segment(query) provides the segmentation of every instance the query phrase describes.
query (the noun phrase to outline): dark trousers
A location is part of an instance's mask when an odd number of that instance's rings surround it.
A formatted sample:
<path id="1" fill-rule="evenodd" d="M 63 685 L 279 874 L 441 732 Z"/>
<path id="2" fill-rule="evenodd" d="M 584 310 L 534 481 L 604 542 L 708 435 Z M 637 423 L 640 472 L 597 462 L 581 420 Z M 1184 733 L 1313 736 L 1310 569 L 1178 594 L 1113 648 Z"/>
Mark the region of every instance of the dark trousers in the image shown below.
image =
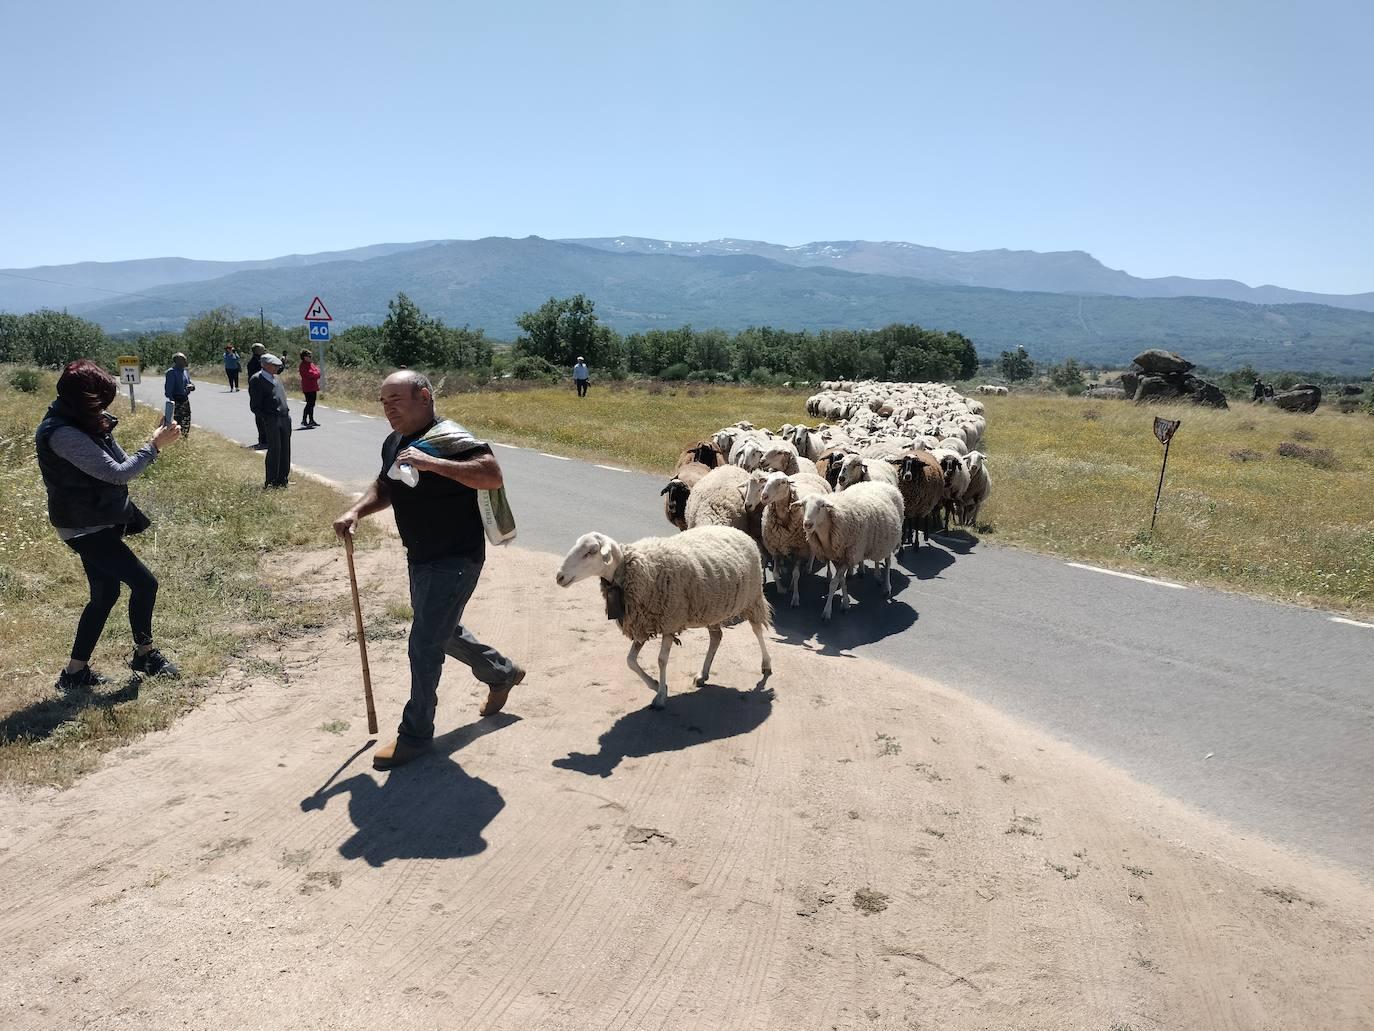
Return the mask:
<path id="1" fill-rule="evenodd" d="M 304 392 L 305 401 L 305 405 L 302 416 L 302 425 L 314 424 L 314 413 L 317 396 L 317 391 Z"/>
<path id="2" fill-rule="evenodd" d="M 239 370 L 235 369 L 226 369 L 226 374 L 229 386 L 233 390 L 239 389 Z"/>
<path id="3" fill-rule="evenodd" d="M 426 742 L 433 738 L 438 686 L 446 654 L 469 666 L 475 678 L 486 685 L 508 684 L 515 675 L 515 663 L 494 649 L 479 642 L 462 624 L 464 610 L 476 587 L 483 563 L 456 557 L 427 562 L 409 564 L 410 592 L 414 615 L 408 649 L 411 671 L 411 694 L 398 729 L 398 736 L 416 743 Z"/>
<path id="4" fill-rule="evenodd" d="M 135 647 L 152 643 L 152 620 L 159 582 L 124 543 L 122 527 L 109 529 L 68 540 L 67 545 L 80 556 L 90 586 L 90 598 L 81 615 L 71 653 L 71 659 L 88 662 L 120 593 L 122 583 L 130 586 L 129 619 Z"/>
<path id="5" fill-rule="evenodd" d="M 265 420 L 263 416 L 255 413 L 254 415 L 258 436 L 257 447 L 261 448 L 266 446 L 266 437 Z"/>
<path id="6" fill-rule="evenodd" d="M 265 486 L 285 486 L 289 479 L 291 459 L 291 443 L 292 427 L 290 415 L 271 415 L 263 417 L 262 422 L 265 435 L 266 450 L 265 463 Z"/>
<path id="7" fill-rule="evenodd" d="M 579 379 L 575 381 L 578 396 L 581 397 L 585 396 L 588 388 L 589 381 L 584 379 Z"/>

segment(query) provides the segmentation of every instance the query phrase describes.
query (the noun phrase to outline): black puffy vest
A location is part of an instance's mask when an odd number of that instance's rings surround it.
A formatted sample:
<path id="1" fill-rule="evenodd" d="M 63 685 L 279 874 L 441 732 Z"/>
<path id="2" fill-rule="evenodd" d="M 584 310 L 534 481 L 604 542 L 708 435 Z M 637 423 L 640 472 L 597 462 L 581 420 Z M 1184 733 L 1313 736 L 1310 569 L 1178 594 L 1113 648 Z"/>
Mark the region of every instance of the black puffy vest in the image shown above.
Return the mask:
<path id="1" fill-rule="evenodd" d="M 80 427 L 73 411 L 59 398 L 49 408 L 35 435 L 36 455 L 46 490 L 49 518 L 53 526 L 60 528 L 74 528 L 124 524 L 128 518 L 127 511 L 129 506 L 127 485 L 109 483 L 91 476 L 57 454 L 50 445 L 49 439 L 54 431 L 63 426 Z M 112 438 L 107 434 L 95 441 L 114 458 Z"/>

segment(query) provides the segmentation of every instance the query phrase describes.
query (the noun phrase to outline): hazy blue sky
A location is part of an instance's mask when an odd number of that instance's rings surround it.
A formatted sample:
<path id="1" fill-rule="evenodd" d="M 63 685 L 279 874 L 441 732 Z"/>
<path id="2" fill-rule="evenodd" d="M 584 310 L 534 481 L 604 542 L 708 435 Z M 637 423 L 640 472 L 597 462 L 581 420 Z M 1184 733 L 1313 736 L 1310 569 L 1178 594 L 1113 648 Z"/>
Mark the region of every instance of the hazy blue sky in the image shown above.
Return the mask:
<path id="1" fill-rule="evenodd" d="M 0 2 L 0 89 L 6 145 L 0 163 L 0 267 L 174 255 L 235 259 L 434 237 L 640 235 L 693 241 L 731 235 L 786 243 L 853 238 L 904 240 L 950 248 L 1082 249 L 1134 274 L 1232 278 L 1330 292 L 1374 291 L 1374 4 L 1227 0 L 1073 3 L 548 2 L 474 6 L 452 0 L 308 3 Z"/>

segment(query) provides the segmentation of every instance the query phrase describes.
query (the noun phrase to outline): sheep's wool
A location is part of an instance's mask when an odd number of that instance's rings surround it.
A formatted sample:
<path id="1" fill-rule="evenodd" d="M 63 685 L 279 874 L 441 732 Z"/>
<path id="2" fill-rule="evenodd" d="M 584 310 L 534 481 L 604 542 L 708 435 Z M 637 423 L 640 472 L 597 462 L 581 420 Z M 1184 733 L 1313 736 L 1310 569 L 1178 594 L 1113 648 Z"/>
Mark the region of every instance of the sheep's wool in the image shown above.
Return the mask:
<path id="1" fill-rule="evenodd" d="M 756 543 L 741 531 L 726 527 L 698 527 L 670 537 L 644 539 L 622 546 L 623 560 L 614 581 L 623 591 L 625 617 L 616 621 L 628 639 L 641 641 L 662 635 L 675 635 L 686 629 L 717 626 L 744 619 L 772 628 L 771 611 L 763 595 L 762 569 Z M 602 580 L 603 593 L 609 586 Z"/>

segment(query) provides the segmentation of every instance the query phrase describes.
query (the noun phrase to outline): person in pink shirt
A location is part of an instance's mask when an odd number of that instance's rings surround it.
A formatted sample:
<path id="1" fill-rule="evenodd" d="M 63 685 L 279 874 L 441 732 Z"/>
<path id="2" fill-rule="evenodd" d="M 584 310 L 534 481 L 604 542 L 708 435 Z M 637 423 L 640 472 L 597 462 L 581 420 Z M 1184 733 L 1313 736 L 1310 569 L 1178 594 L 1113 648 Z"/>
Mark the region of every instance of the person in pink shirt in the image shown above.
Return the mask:
<path id="1" fill-rule="evenodd" d="M 301 429 L 316 428 L 319 424 L 313 419 L 317 395 L 320 386 L 321 372 L 318 365 L 313 362 L 311 351 L 303 349 L 300 353 L 300 362 L 298 369 L 302 389 L 306 402 L 302 416 Z"/>

